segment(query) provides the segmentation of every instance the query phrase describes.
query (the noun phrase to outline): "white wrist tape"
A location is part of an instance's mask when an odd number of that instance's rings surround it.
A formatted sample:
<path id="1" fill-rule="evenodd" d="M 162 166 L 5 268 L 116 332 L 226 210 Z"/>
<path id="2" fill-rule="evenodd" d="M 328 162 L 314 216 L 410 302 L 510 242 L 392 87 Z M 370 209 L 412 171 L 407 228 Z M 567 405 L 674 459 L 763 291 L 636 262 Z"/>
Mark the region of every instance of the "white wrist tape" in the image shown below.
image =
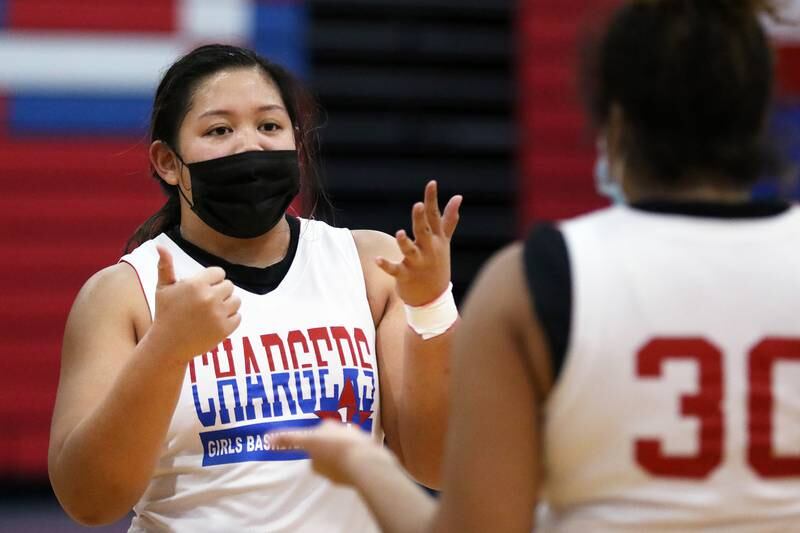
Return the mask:
<path id="1" fill-rule="evenodd" d="M 449 283 L 448 288 L 435 300 L 422 306 L 414 306 L 404 305 L 407 322 L 410 327 L 425 340 L 438 336 L 447 331 L 458 318 L 458 312 L 452 292 L 452 283 Z"/>

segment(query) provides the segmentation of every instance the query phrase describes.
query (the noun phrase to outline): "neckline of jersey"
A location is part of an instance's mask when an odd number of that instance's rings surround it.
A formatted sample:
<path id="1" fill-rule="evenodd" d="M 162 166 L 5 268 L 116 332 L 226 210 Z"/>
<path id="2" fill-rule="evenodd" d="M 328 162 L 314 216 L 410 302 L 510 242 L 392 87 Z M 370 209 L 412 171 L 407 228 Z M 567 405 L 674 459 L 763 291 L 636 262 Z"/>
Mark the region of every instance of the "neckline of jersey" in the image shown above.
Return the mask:
<path id="1" fill-rule="evenodd" d="M 652 213 L 680 215 L 696 217 L 726 219 L 742 219 L 765 218 L 776 216 L 784 213 L 789 210 L 791 206 L 787 201 L 751 201 L 740 203 L 730 203 L 699 201 L 645 201 L 633 203 L 629 206 L 636 210 Z"/>
<path id="2" fill-rule="evenodd" d="M 235 285 L 247 291 L 260 295 L 266 294 L 276 289 L 287 275 L 296 255 L 299 240 L 301 221 L 296 217 L 287 214 L 286 218 L 290 231 L 290 243 L 286 254 L 282 260 L 272 265 L 261 268 L 231 263 L 222 258 L 208 252 L 181 237 L 178 225 L 172 228 L 164 233 L 188 255 L 204 267 L 217 266 L 225 270 L 227 279 L 231 280 Z"/>

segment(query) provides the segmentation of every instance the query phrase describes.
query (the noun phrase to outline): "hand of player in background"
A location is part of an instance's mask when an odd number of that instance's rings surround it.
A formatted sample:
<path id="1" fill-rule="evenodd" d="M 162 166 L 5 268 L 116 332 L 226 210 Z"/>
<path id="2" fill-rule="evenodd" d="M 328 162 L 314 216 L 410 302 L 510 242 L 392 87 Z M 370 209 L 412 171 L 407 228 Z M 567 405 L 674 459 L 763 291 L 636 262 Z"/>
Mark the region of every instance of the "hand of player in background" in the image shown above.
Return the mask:
<path id="1" fill-rule="evenodd" d="M 231 281 L 226 279 L 224 270 L 218 267 L 210 267 L 191 277 L 178 281 L 175 276 L 172 257 L 165 247 L 157 246 L 159 255 L 154 322 L 150 330 L 166 343 L 167 351 L 179 358 L 179 362 L 187 362 L 195 356 L 212 350 L 238 327 L 242 316 L 238 313 L 241 303 L 239 297 L 233 294 L 234 287 Z"/>
<path id="2" fill-rule="evenodd" d="M 341 423 L 328 420 L 311 430 L 282 432 L 269 435 L 270 446 L 280 449 L 300 449 L 306 451 L 311 459 L 314 471 L 335 483 L 350 486 L 354 485 L 353 476 L 359 470 L 371 472 L 370 467 L 378 462 L 395 463 L 394 456 L 387 450 L 373 442 L 367 433 Z"/>
<path id="3" fill-rule="evenodd" d="M 431 181 L 426 185 L 423 202 L 417 202 L 412 209 L 412 220 L 413 240 L 402 230 L 397 231 L 395 235 L 396 241 L 404 257 L 401 263 L 395 263 L 381 257 L 376 259 L 378 266 L 396 279 L 398 295 L 407 305 L 420 306 L 431 302 L 446 291 L 451 278 L 450 242 L 459 220 L 459 208 L 463 199 L 459 194 L 449 200 L 442 215 L 440 213 L 438 203 L 437 182 Z"/>

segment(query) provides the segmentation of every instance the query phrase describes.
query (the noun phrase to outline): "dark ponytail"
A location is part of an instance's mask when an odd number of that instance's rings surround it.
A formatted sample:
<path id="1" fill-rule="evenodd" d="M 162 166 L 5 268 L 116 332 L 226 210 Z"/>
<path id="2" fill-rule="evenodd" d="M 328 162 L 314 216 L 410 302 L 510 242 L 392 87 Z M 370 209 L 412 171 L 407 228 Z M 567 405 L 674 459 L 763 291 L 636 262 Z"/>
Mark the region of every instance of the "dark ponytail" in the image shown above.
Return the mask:
<path id="1" fill-rule="evenodd" d="M 177 192 L 176 186 L 168 186 L 174 190 L 167 192 L 167 199 L 164 205 L 155 213 L 143 222 L 129 239 L 126 244 L 125 253 L 129 252 L 144 242 L 158 235 L 166 230 L 179 224 L 180 220 L 180 204 Z M 158 179 L 163 182 L 159 177 Z"/>
<path id="2" fill-rule="evenodd" d="M 289 72 L 281 66 L 271 62 L 248 49 L 222 44 L 211 44 L 194 49 L 174 63 L 164 75 L 156 91 L 150 121 L 150 142 L 161 141 L 173 149 L 178 149 L 178 134 L 180 126 L 189 110 L 193 94 L 203 80 L 220 71 L 239 68 L 258 68 L 276 84 L 287 109 L 294 130 L 300 168 L 302 208 L 300 215 L 325 219 L 331 215 L 332 208 L 323 186 L 316 159 L 318 149 L 317 104 L 311 93 Z M 151 167 L 151 175 L 159 184 L 167 197 L 165 204 L 139 227 L 127 242 L 125 251 L 129 252 L 137 246 L 180 223 L 180 204 L 177 186 L 168 184 L 160 177 L 155 169 Z"/>
<path id="3" fill-rule="evenodd" d="M 778 161 L 765 137 L 765 129 L 773 88 L 773 55 L 760 20 L 762 14 L 777 16 L 776 4 L 767 0 L 633 0 L 624 5 L 613 16 L 605 34 L 584 59 L 583 80 L 584 96 L 596 127 L 605 128 L 614 104 L 621 108 L 624 120 L 623 150 L 631 167 L 664 184 L 675 185 L 691 176 L 719 176 L 731 185 L 743 187 L 757 180 L 764 171 L 773 169 Z"/>

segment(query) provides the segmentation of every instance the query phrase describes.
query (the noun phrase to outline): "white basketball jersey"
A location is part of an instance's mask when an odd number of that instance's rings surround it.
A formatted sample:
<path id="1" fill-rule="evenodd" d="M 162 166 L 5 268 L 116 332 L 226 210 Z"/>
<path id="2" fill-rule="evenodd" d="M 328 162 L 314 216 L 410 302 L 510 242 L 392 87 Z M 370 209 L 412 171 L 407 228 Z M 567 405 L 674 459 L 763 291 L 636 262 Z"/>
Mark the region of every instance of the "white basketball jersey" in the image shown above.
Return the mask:
<path id="1" fill-rule="evenodd" d="M 235 292 L 241 299 L 242 324 L 212 352 L 199 355 L 188 365 L 180 396 L 152 481 L 136 506 L 131 531 L 226 532 L 371 532 L 379 529 L 354 490 L 337 487 L 313 473 L 304 453 L 271 449 L 268 432 L 309 428 L 324 418 L 332 418 L 359 426 L 373 435 L 376 442 L 384 440 L 380 422 L 378 375 L 374 328 L 358 253 L 350 231 L 302 219 L 296 255 L 285 277 L 276 289 L 261 296 L 236 287 Z M 172 253 L 178 280 L 197 274 L 204 268 L 163 233 L 121 259 L 135 267 L 152 313 L 155 308 L 158 257 L 155 245 L 160 243 Z"/>
<path id="2" fill-rule="evenodd" d="M 746 532 L 800 531 L 800 209 L 792 207 L 780 214 L 759 218 L 725 219 L 653 213 L 619 205 L 561 224 L 570 260 L 573 292 L 571 328 L 564 368 L 545 407 L 544 438 L 545 488 L 549 514 L 539 522 L 544 531 L 594 532 L 611 531 L 693 531 Z"/>

